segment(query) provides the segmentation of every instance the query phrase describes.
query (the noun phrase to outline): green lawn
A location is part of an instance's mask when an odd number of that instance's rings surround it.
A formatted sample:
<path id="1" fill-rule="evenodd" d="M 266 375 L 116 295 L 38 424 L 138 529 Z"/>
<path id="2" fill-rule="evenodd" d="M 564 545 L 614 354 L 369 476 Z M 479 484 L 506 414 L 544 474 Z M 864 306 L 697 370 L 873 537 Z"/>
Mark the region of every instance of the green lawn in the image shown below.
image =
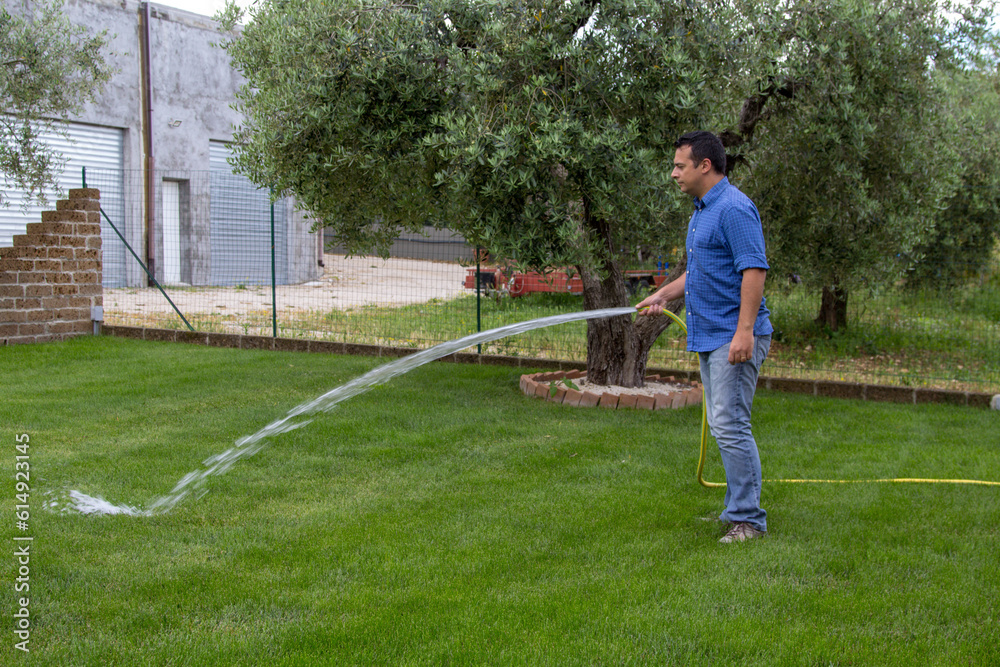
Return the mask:
<path id="1" fill-rule="evenodd" d="M 7 555 L 0 559 L 8 629 L 17 606 L 15 537 L 30 534 L 30 654 L 17 651 L 11 630 L 0 648 L 0 664 L 60 665 L 401 664 L 983 665 L 1000 663 L 999 487 L 935 484 L 765 485 L 771 535 L 753 543 L 720 546 L 718 527 L 697 519 L 720 509 L 722 490 L 700 488 L 695 479 L 700 409 L 648 412 L 569 408 L 526 398 L 518 392 L 519 369 L 433 363 L 355 398 L 213 479 L 208 494 L 157 517 L 59 515 L 42 509 L 44 494 L 75 490 L 137 506 L 169 491 L 182 476 L 299 403 L 373 368 L 379 359 L 245 351 L 89 337 L 64 343 L 0 348 L 0 410 L 8 508 Z M 1000 480 L 1000 413 L 952 406 L 870 404 L 761 392 L 754 422 L 767 478 L 941 477 Z M 31 510 L 29 534 L 14 529 L 16 435 L 30 434 Z M 705 477 L 722 479 L 717 453 L 712 453 Z"/>

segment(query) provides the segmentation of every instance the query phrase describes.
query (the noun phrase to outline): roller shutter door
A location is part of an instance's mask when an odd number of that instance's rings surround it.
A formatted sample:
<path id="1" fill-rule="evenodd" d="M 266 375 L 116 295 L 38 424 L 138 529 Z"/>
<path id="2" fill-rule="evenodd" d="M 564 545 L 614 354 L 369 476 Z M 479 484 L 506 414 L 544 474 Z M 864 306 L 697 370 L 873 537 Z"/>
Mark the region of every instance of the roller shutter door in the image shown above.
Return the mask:
<path id="1" fill-rule="evenodd" d="M 100 188 L 102 209 L 117 224 L 124 219 L 125 208 L 123 194 L 123 133 L 121 129 L 71 123 L 62 126 L 68 131 L 68 138 L 56 132 L 46 131 L 41 134 L 42 141 L 62 154 L 67 160 L 57 180 L 64 198 L 68 195 L 68 189 L 83 187 L 83 169 L 87 168 L 87 186 Z M 14 235 L 24 234 L 28 222 L 39 222 L 41 211 L 53 209 L 59 196 L 54 188 L 47 190 L 48 205 L 33 205 L 22 211 L 21 205 L 25 198 L 24 192 L 11 190 L 1 176 L 0 183 L 9 206 L 0 208 L 0 246 L 10 246 Z M 125 285 L 125 247 L 102 215 L 102 239 L 103 283 L 105 287 L 119 287 Z"/>
<path id="2" fill-rule="evenodd" d="M 211 225 L 211 284 L 230 286 L 236 285 L 271 284 L 271 205 L 268 191 L 256 188 L 246 177 L 234 174 L 227 160 L 231 154 L 230 146 L 221 142 L 210 142 L 211 195 L 210 217 Z M 275 252 L 277 283 L 287 284 L 287 205 L 275 205 Z"/>

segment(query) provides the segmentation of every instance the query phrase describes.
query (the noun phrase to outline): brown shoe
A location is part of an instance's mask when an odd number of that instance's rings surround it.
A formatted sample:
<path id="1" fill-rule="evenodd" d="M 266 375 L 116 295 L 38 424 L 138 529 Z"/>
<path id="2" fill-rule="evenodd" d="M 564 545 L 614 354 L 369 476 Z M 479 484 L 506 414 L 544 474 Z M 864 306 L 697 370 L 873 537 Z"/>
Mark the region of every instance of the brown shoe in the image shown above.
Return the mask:
<path id="1" fill-rule="evenodd" d="M 733 524 L 729 531 L 718 541 L 721 543 L 726 543 L 741 542 L 752 539 L 765 537 L 767 532 L 756 529 L 748 523 L 738 522 Z"/>
<path id="2" fill-rule="evenodd" d="M 730 521 L 721 519 L 718 515 L 699 517 L 699 520 L 713 525 L 714 529 L 718 530 L 721 535 L 726 532 L 731 528 L 732 524 Z"/>

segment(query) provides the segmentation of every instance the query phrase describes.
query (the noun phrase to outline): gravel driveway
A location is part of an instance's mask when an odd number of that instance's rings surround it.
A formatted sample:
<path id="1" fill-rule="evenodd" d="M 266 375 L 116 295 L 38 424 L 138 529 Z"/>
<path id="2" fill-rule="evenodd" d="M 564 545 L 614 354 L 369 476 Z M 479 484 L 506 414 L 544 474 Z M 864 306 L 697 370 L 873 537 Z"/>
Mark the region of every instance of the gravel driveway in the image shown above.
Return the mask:
<path id="1" fill-rule="evenodd" d="M 329 254 L 324 256 L 324 274 L 321 279 L 294 285 L 279 285 L 276 289 L 278 311 L 313 309 L 321 310 L 346 309 L 368 305 L 401 305 L 426 302 L 432 299 L 448 300 L 472 292 L 463 288 L 466 268 L 454 263 L 407 259 L 353 258 Z M 184 314 L 232 314 L 271 308 L 271 286 L 262 285 L 237 288 L 166 286 L 165 291 Z M 170 305 L 155 287 L 105 289 L 103 298 L 106 320 L 113 321 L 114 316 L 153 315 L 172 312 Z"/>

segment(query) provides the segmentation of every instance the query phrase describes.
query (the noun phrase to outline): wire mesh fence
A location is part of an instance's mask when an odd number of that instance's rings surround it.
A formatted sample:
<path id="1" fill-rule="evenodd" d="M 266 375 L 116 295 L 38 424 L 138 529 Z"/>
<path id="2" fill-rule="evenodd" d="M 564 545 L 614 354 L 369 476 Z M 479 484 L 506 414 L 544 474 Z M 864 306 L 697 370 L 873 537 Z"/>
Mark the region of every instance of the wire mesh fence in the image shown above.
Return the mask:
<path id="1" fill-rule="evenodd" d="M 100 188 L 109 223 L 119 216 L 121 236 L 149 252 L 138 252 L 164 290 L 151 285 L 138 261 L 120 248 L 115 230 L 105 230 L 105 323 L 122 325 L 299 338 L 421 349 L 482 330 L 584 308 L 581 287 L 570 271 L 539 275 L 519 273 L 476 260 L 477 252 L 452 231 L 430 229 L 398 239 L 388 257 L 350 257 L 311 229 L 312 222 L 288 200 L 272 202 L 268 192 L 255 189 L 246 179 L 223 172 L 155 172 L 152 225 L 144 215 L 144 173 L 86 171 L 87 185 Z M 907 287 L 904 282 L 875 294 L 851 294 L 846 328 L 827 331 L 814 323 L 821 297 L 799 285 L 772 282 L 765 294 L 777 332 L 765 373 L 772 376 L 990 391 L 1000 391 L 1000 254 L 995 251 L 991 261 L 969 270 L 948 272 L 964 278 L 947 289 Z M 578 322 L 498 340 L 479 349 L 481 353 L 579 361 L 586 359 L 586 323 Z M 697 363 L 680 331 L 673 326 L 659 338 L 650 355 L 650 366 L 694 370 Z M 667 252 L 657 261 L 633 268 L 630 278 L 636 302 L 665 276 L 671 256 Z"/>

